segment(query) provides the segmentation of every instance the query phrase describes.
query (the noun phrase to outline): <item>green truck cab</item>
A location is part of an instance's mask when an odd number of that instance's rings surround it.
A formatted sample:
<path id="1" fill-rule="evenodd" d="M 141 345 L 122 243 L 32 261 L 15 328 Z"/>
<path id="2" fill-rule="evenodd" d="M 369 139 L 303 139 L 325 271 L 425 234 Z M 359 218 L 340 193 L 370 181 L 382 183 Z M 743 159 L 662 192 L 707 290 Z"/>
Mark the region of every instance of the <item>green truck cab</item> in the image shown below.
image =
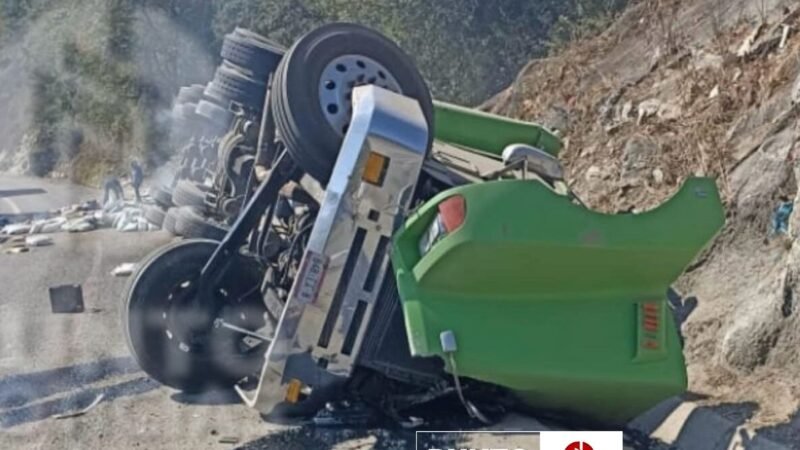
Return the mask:
<path id="1" fill-rule="evenodd" d="M 476 183 L 447 190 L 424 204 L 406 222 L 394 239 L 393 261 L 412 355 L 446 357 L 440 342 L 440 334 L 450 330 L 459 341 L 453 356 L 459 375 L 506 386 L 532 407 L 571 411 L 606 422 L 623 422 L 666 398 L 684 392 L 688 381 L 678 331 L 665 300 L 668 288 L 723 225 L 723 208 L 713 179 L 695 178 L 687 180 L 674 197 L 654 210 L 638 214 L 608 215 L 594 212 L 553 191 L 540 181 L 504 180 Z M 556 154 L 560 147 L 557 138 L 540 127 L 439 103 L 437 107 L 436 137 L 472 150 L 495 155 L 511 142 L 526 142 Z M 433 244 L 421 249 L 420 241 L 443 216 L 445 224 Z"/>

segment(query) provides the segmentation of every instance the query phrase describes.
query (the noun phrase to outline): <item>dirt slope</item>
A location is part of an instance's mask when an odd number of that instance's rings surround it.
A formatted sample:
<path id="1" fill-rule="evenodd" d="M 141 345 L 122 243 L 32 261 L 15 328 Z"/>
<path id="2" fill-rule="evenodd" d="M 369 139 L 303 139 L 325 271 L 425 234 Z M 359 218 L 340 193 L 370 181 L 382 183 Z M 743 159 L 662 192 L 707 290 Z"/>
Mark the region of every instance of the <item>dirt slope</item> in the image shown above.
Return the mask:
<path id="1" fill-rule="evenodd" d="M 795 1 L 763 0 L 645 0 L 636 2 L 602 35 L 575 43 L 550 58 L 529 63 L 512 86 L 482 106 L 487 110 L 543 123 L 562 132 L 567 144 L 562 156 L 573 188 L 592 208 L 610 212 L 647 210 L 673 195 L 687 175 L 715 176 L 727 206 L 727 224 L 721 235 L 677 285 L 683 296 L 696 296 L 700 303 L 684 325 L 691 391 L 710 396 L 710 402 L 755 401 L 761 405 L 750 425 L 759 426 L 784 421 L 800 407 L 800 321 L 797 303 L 800 249 L 793 237 L 769 237 L 772 215 L 782 198 L 795 199 L 800 85 L 800 5 Z M 790 234 L 800 231 L 800 217 L 793 217 Z"/>

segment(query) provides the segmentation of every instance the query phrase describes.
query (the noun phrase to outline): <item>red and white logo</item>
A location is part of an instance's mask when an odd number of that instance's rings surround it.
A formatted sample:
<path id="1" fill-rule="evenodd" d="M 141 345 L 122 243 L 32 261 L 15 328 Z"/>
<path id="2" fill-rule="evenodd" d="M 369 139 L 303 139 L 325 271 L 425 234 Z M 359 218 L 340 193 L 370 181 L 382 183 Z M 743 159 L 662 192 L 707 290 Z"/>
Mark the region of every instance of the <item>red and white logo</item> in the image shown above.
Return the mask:
<path id="1" fill-rule="evenodd" d="M 540 450 L 623 450 L 623 434 L 621 431 L 603 432 L 591 432 L 543 431 L 540 435 Z"/>
<path id="2" fill-rule="evenodd" d="M 594 450 L 592 446 L 585 442 L 577 441 L 568 445 L 565 450 Z"/>

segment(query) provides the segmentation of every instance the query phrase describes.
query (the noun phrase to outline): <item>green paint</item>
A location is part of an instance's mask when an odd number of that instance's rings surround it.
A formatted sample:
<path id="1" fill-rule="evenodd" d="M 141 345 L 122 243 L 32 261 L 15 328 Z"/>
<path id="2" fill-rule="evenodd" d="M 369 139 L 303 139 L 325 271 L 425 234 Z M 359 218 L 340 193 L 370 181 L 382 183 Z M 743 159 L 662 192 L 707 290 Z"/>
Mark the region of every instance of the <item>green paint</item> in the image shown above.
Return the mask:
<path id="1" fill-rule="evenodd" d="M 439 101 L 435 101 L 435 139 L 486 153 L 500 156 L 504 148 L 510 144 L 521 143 L 535 146 L 557 157 L 562 145 L 559 139 L 544 128 L 538 125 L 502 117 Z"/>
<path id="2" fill-rule="evenodd" d="M 686 371 L 675 324 L 664 302 L 667 289 L 723 225 L 723 208 L 713 179 L 689 179 L 674 197 L 656 209 L 642 214 L 607 215 L 589 211 L 533 181 L 497 181 L 458 187 L 445 192 L 423 205 L 396 235 L 392 258 L 402 300 L 410 347 L 415 356 L 441 355 L 439 334 L 447 329 L 455 332 L 459 349 L 455 355 L 460 375 L 508 387 L 533 407 L 562 410 L 611 423 L 623 422 L 686 388 Z M 466 223 L 439 242 L 422 258 L 419 253 L 418 240 L 436 215 L 439 202 L 456 193 L 466 198 Z M 643 349 L 641 302 L 656 302 L 661 314 L 660 328 L 648 338 L 657 340 L 659 349 Z M 495 138 L 491 148 L 500 148 L 504 139 Z M 492 138 L 487 138 L 477 147 L 486 148 Z"/>

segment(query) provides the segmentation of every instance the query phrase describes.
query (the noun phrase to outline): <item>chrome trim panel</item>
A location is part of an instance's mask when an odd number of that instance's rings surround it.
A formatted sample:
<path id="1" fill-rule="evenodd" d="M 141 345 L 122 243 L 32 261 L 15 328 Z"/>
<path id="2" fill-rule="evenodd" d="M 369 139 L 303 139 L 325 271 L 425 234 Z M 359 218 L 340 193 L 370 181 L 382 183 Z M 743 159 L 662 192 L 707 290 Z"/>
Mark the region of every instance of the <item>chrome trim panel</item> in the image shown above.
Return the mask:
<path id="1" fill-rule="evenodd" d="M 280 318 L 256 391 L 253 396 L 236 388 L 246 403 L 264 413 L 269 413 L 283 401 L 291 378 L 298 379 L 313 392 L 336 379 L 344 380 L 352 373 L 379 289 L 364 289 L 368 277 L 382 280 L 388 267 L 388 252 L 378 250 L 405 216 L 426 156 L 429 130 L 419 104 L 414 100 L 372 85 L 355 88 L 354 94 L 354 114 L 328 185 L 301 264 L 301 268 Z M 362 181 L 362 173 L 371 151 L 389 159 L 380 186 Z M 343 274 L 354 237 L 359 229 L 364 230 L 360 254 L 354 255 L 349 279 L 343 279 Z M 312 367 L 289 367 L 299 354 L 309 356 L 316 364 Z M 320 337 L 326 320 L 333 325 L 329 338 L 321 341 Z M 337 288 L 345 290 L 340 304 L 332 307 Z M 358 330 L 350 331 L 350 325 L 357 310 L 360 317 Z M 345 343 L 349 354 L 341 353 Z M 377 254 L 383 260 L 372 262 Z"/>

